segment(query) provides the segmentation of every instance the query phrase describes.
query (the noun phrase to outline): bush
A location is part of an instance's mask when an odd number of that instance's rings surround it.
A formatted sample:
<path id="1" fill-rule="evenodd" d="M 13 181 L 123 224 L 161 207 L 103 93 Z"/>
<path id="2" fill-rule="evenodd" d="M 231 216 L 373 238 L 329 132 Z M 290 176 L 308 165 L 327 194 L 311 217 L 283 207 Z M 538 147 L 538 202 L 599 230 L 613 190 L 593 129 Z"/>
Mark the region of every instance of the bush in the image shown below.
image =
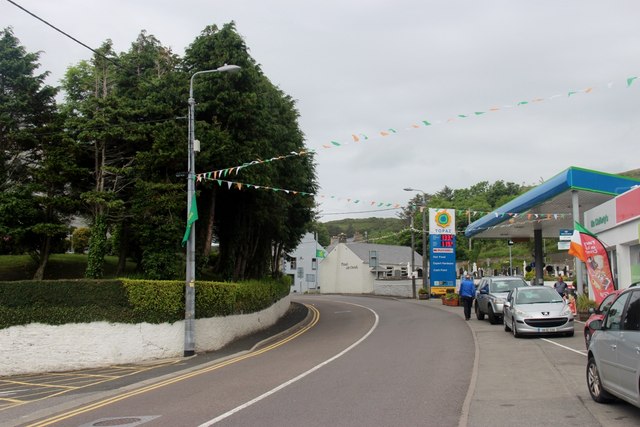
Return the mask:
<path id="1" fill-rule="evenodd" d="M 117 323 L 171 323 L 184 319 L 185 306 L 184 297 L 185 281 L 160 281 L 124 279 L 120 280 L 71 280 L 0 282 L 0 329 L 12 326 L 36 323 L 57 325 L 68 323 L 83 323 L 97 321 L 105 321 Z M 268 308 L 289 293 L 288 277 L 279 280 L 253 281 L 238 283 L 208 282 L 196 282 L 195 305 L 197 318 L 202 318 L 254 312 Z"/>
<path id="2" fill-rule="evenodd" d="M 593 300 L 589 299 L 588 293 L 583 293 L 579 294 L 576 300 L 576 309 L 579 311 L 588 311 L 589 308 L 597 308 L 597 303 Z"/>
<path id="3" fill-rule="evenodd" d="M 90 229 L 85 227 L 81 227 L 76 229 L 75 229 L 72 235 L 72 243 L 71 248 L 74 253 L 78 253 L 82 254 L 86 252 L 88 248 L 90 236 Z"/>

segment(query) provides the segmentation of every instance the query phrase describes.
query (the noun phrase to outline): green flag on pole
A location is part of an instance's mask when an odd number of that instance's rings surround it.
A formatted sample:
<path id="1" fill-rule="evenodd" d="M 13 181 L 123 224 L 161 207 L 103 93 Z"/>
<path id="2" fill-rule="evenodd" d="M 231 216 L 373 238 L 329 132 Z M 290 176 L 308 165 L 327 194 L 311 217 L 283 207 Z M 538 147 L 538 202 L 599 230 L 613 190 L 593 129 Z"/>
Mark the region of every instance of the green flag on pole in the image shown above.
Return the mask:
<path id="1" fill-rule="evenodd" d="M 182 244 L 183 248 L 185 246 L 189 238 L 191 232 L 192 224 L 198 220 L 198 214 L 196 200 L 196 195 L 194 191 L 191 206 L 188 216 L 187 220 L 187 224 L 185 233 L 183 237 Z"/>

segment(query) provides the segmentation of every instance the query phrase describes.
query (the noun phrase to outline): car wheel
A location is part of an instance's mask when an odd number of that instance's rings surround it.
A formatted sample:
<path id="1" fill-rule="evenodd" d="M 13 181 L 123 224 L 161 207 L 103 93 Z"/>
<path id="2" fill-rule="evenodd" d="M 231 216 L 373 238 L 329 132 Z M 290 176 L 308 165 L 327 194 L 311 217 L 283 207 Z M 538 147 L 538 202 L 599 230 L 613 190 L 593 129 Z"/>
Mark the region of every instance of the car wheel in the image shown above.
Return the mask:
<path id="1" fill-rule="evenodd" d="M 498 321 L 496 316 L 491 305 L 489 305 L 488 308 L 488 319 L 489 321 L 492 325 L 497 323 Z"/>
<path id="2" fill-rule="evenodd" d="M 585 344 L 587 349 L 589 348 L 590 340 L 591 342 L 592 335 L 589 329 L 585 329 L 584 334 Z"/>
<path id="3" fill-rule="evenodd" d="M 479 306 L 476 302 L 475 307 L 475 313 L 478 320 L 484 320 L 484 314 L 479 307 Z"/>
<path id="4" fill-rule="evenodd" d="M 516 323 L 515 319 L 512 319 L 511 329 L 514 337 L 517 338 L 518 338 L 522 335 L 517 331 Z"/>
<path id="5" fill-rule="evenodd" d="M 590 357 L 588 361 L 587 367 L 586 374 L 587 383 L 589 392 L 593 400 L 599 403 L 606 403 L 612 401 L 612 396 L 607 392 L 603 389 L 597 366 L 593 357 Z"/>

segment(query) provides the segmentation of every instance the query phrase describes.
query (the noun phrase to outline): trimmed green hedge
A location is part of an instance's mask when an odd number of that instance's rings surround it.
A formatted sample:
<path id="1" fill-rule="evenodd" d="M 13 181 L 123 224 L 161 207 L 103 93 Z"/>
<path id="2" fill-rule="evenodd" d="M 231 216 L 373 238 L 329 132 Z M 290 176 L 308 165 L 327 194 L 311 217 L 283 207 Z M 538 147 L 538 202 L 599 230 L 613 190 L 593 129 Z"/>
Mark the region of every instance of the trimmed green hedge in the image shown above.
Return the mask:
<path id="1" fill-rule="evenodd" d="M 0 282 L 0 329 L 12 326 L 39 323 L 57 325 L 69 323 L 83 323 L 97 321 L 120 323 L 171 323 L 184 319 L 184 281 L 156 281 L 123 279 L 119 280 L 72 280 Z M 269 307 L 289 293 L 289 285 L 285 279 L 278 281 L 251 281 L 238 283 L 196 282 L 196 318 L 202 318 L 256 312 Z"/>

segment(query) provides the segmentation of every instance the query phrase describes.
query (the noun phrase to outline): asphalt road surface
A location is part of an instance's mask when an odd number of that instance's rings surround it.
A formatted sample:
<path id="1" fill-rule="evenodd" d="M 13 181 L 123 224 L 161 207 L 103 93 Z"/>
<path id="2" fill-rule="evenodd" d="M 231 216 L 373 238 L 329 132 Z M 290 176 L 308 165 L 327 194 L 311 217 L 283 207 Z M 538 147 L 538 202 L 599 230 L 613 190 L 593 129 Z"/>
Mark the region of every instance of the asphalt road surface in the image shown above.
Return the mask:
<path id="1" fill-rule="evenodd" d="M 591 401 L 584 381 L 585 353 L 579 324 L 574 338 L 535 338 L 515 339 L 500 326 L 477 320 L 464 321 L 461 307 L 442 307 L 439 301 L 398 300 L 390 298 L 320 295 L 295 297 L 296 301 L 308 305 L 310 314 L 306 324 L 250 352 L 244 352 L 183 369 L 154 376 L 119 388 L 78 390 L 70 396 L 42 400 L 5 411 L 0 410 L 0 425 L 63 426 L 300 426 L 573 426 L 640 426 L 640 409 L 624 403 L 601 405 Z M 7 416 L 23 415 L 11 421 Z"/>

